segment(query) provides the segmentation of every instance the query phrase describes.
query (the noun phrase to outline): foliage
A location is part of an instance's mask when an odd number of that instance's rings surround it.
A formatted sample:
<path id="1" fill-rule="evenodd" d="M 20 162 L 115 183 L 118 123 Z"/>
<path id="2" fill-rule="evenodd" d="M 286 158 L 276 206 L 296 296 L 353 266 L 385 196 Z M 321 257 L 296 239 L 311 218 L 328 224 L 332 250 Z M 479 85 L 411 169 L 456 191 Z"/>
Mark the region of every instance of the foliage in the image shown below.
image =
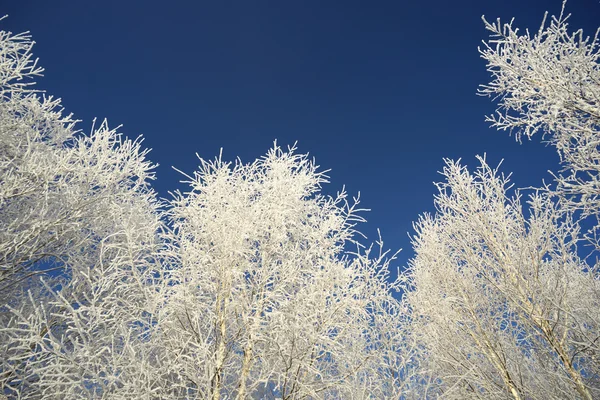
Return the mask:
<path id="1" fill-rule="evenodd" d="M 497 113 L 487 118 L 498 129 L 514 131 L 518 140 L 523 136 L 530 138 L 540 131 L 556 147 L 564 166 L 563 173 L 556 176 L 557 191 L 570 209 L 582 209 L 586 214 L 597 215 L 600 208 L 600 156 L 597 139 L 600 123 L 600 54 L 599 29 L 593 38 L 586 37 L 581 30 L 571 33 L 568 29 L 568 15 L 564 15 L 564 5 L 559 17 L 550 17 L 550 23 L 546 26 L 546 15 L 538 32 L 533 37 L 527 32 L 523 36 L 512 24 L 490 23 L 484 19 L 486 28 L 491 32 L 491 39 L 480 52 L 482 56 L 488 63 L 488 71 L 492 73 L 493 80 L 489 84 L 481 86 L 480 95 L 500 97 Z"/>
<path id="2" fill-rule="evenodd" d="M 533 194 L 528 201 L 529 215 L 525 215 L 519 194 L 511 197 L 507 193 L 508 179 L 500 175 L 481 159 L 481 166 L 473 175 L 457 162 L 448 161 L 443 173 L 447 181 L 437 185 L 440 191 L 435 200 L 437 212 L 435 216 L 425 215 L 417 222 L 414 243 L 416 255 L 411 264 L 410 273 L 412 289 L 406 296 L 414 311 L 413 333 L 418 336 L 424 349 L 424 360 L 428 373 L 443 380 L 438 389 L 447 398 L 506 398 L 507 394 L 516 399 L 573 398 L 579 396 L 590 399 L 598 396 L 598 355 L 600 288 L 595 272 L 577 257 L 575 247 L 580 229 L 547 194 Z"/>
<path id="3" fill-rule="evenodd" d="M 104 121 L 87 136 L 76 130 L 74 117 L 64 114 L 59 101 L 31 89 L 32 80 L 43 72 L 31 55 L 32 40 L 27 34 L 0 33 L 0 393 L 12 399 L 237 399 L 430 398 L 543 399 L 600 398 L 600 283 L 597 263 L 580 256 L 583 239 L 596 240 L 597 218 L 588 233 L 580 226 L 600 214 L 600 157 L 597 138 L 600 124 L 600 79 L 598 37 L 585 38 L 581 31 L 569 33 L 564 11 L 532 36 L 500 22 L 484 22 L 492 37 L 480 51 L 493 78 L 479 94 L 500 98 L 497 113 L 487 118 L 497 129 L 513 131 L 519 140 L 541 133 L 558 150 L 563 167 L 553 182 L 525 196 L 511 188 L 509 179 L 479 157 L 480 166 L 472 173 L 458 161 L 446 160 L 433 214 L 423 214 L 415 224 L 414 257 L 394 283 L 388 270 L 395 257 L 383 250 L 382 240 L 367 249 L 358 242 L 361 218 L 358 198 L 350 199 L 344 190 L 332 198 L 321 193 L 327 177 L 308 156 L 275 145 L 265 156 L 250 163 L 200 160 L 200 168 L 189 179 L 189 192 L 175 192 L 170 201 L 160 202 L 151 186 L 155 173 L 140 140 L 125 139 Z"/>
<path id="4" fill-rule="evenodd" d="M 175 392 L 193 392 L 200 398 L 332 398 L 367 397 L 369 393 L 385 392 L 378 378 L 381 361 L 380 345 L 376 330 L 381 317 L 390 312 L 398 313 L 399 306 L 390 295 L 390 286 L 387 282 L 387 262 L 382 254 L 374 260 L 369 257 L 369 252 L 350 257 L 344 255 L 344 246 L 353 240 L 355 225 L 363 219 L 357 215 L 357 201 L 348 204 L 345 191 L 330 199 L 318 193 L 325 177 L 305 155 L 296 155 L 293 148 L 286 152 L 276 146 L 264 157 L 250 164 L 224 162 L 220 158 L 212 162 L 202 160 L 201 168 L 190 181 L 190 193 L 175 195 L 170 212 L 174 225 L 168 239 L 170 244 L 168 254 L 172 264 L 171 284 L 166 286 L 165 303 L 157 320 L 161 330 L 161 342 L 167 347 L 165 368 L 175 381 L 164 387 Z M 396 323 L 390 318 L 387 327 L 392 328 Z"/>
<path id="5" fill-rule="evenodd" d="M 30 37 L 0 33 L 0 72 L 2 97 L 0 107 L 0 268 L 2 323 L 0 327 L 0 388 L 9 398 L 34 399 L 147 398 L 151 399 L 224 398 L 397 398 L 404 378 L 399 375 L 402 306 L 393 296 L 387 266 L 392 259 L 384 251 L 374 256 L 355 242 L 355 225 L 361 221 L 357 199 L 349 203 L 345 191 L 332 198 L 319 194 L 326 177 L 307 156 L 275 147 L 264 157 L 250 164 L 204 161 L 191 180 L 189 193 L 179 193 L 162 209 L 149 183 L 154 177 L 141 142 L 124 139 L 104 122 L 88 136 L 79 133 L 71 116 L 63 116 L 59 100 L 41 96 L 22 81 L 42 73 L 31 56 Z"/>
<path id="6" fill-rule="evenodd" d="M 480 94 L 500 98 L 497 113 L 487 119 L 497 128 L 514 132 L 519 140 L 542 132 L 557 149 L 564 166 L 552 185 L 546 185 L 531 195 L 523 205 L 519 191 L 511 195 L 509 180 L 480 158 L 481 165 L 473 174 L 458 162 L 447 160 L 443 173 L 446 181 L 438 184 L 435 215 L 423 215 L 415 225 L 416 231 L 413 241 L 415 253 L 406 276 L 406 299 L 411 309 L 411 331 L 418 344 L 423 386 L 429 396 L 460 399 L 471 398 L 501 399 L 596 398 L 600 395 L 598 362 L 600 331 L 598 268 L 590 259 L 580 259 L 578 245 L 584 238 L 579 225 L 583 218 L 599 214 L 598 136 L 600 116 L 600 72 L 597 34 L 593 39 L 585 38 L 582 32 L 568 33 L 567 16 L 563 12 L 546 26 L 546 17 L 536 35 L 522 34 L 511 24 L 484 22 L 492 37 L 480 52 L 492 74 L 492 82 L 480 88 Z M 594 223 L 588 238 L 593 239 L 598 225 Z"/>
<path id="7" fill-rule="evenodd" d="M 126 347 L 134 332 L 126 326 L 140 320 L 150 267 L 145 263 L 157 246 L 156 234 L 160 225 L 156 196 L 150 186 L 154 166 L 144 159 L 148 150 L 141 150 L 141 141 L 127 140 L 103 123 L 88 136 L 77 133 L 72 117 L 63 115 L 59 100 L 43 96 L 31 89 L 26 79 L 39 75 L 42 71 L 31 57 L 31 40 L 27 34 L 16 35 L 0 32 L 0 313 L 0 386 L 7 395 L 22 398 L 90 398 L 100 388 L 109 387 L 126 359 Z"/>

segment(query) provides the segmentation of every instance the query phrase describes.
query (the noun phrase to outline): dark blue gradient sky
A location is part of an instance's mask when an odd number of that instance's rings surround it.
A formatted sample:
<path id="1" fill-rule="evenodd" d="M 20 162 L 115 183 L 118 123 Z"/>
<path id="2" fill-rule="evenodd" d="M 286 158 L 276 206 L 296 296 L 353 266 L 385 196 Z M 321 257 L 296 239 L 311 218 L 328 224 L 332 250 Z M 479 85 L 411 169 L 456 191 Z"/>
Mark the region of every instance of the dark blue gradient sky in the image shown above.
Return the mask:
<path id="1" fill-rule="evenodd" d="M 476 96 L 477 85 L 488 81 L 489 76 L 476 48 L 487 35 L 480 18 L 483 13 L 490 19 L 515 17 L 517 27 L 537 29 L 545 11 L 560 13 L 561 1 L 504 0 L 406 1 L 178 1 L 130 0 L 76 1 L 2 1 L 0 12 L 10 17 L 0 22 L 1 29 L 17 32 L 30 30 L 37 42 L 34 51 L 46 71 L 38 86 L 63 99 L 65 109 L 83 120 L 79 128 L 89 132 L 93 117 L 107 118 L 112 126 L 123 124 L 122 132 L 131 138 L 143 134 L 153 160 L 158 163 L 156 189 L 166 198 L 169 190 L 180 188 L 180 176 L 171 166 L 190 173 L 197 167 L 196 151 L 203 158 L 214 158 L 223 146 L 225 158 L 250 161 L 264 154 L 276 138 L 283 145 L 298 141 L 299 151 L 311 153 L 324 169 L 330 169 L 331 183 L 324 190 L 333 193 L 344 185 L 352 195 L 361 192 L 362 206 L 372 209 L 362 230 L 374 241 L 379 226 L 388 247 L 404 249 L 397 265 L 402 267 L 411 254 L 408 234 L 419 213 L 433 210 L 434 185 L 445 158 L 462 158 L 469 166 L 476 166 L 475 155 L 486 153 L 491 164 L 504 159 L 503 171 L 512 173 L 516 186 L 531 186 L 549 178 L 548 169 L 558 170 L 556 153 L 536 140 L 519 145 L 506 134 L 489 128 L 483 118 L 495 109 L 489 99 Z M 600 3 L 596 0 L 570 0 L 566 9 L 573 14 L 570 25 L 592 34 L 600 23 Z"/>

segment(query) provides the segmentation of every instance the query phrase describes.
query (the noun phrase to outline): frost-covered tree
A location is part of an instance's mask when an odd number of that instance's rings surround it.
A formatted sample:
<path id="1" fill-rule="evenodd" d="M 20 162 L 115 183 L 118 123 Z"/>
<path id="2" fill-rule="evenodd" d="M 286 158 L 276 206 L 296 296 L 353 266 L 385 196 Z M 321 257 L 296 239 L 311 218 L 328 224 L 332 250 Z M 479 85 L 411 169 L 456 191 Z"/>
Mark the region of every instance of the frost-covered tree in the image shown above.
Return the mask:
<path id="1" fill-rule="evenodd" d="M 119 233 L 125 225 L 138 227 L 135 240 L 148 241 L 154 234 L 149 234 L 156 206 L 155 196 L 149 185 L 149 180 L 153 179 L 153 165 L 144 159 L 147 151 L 141 149 L 140 141 L 125 140 L 104 122 L 88 136 L 82 135 L 75 129 L 73 117 L 63 115 L 59 100 L 44 96 L 29 89 L 26 79 L 40 74 L 41 70 L 31 56 L 32 43 L 28 35 L 14 35 L 1 31 L 0 39 L 0 306 L 10 300 L 31 277 L 59 269 L 70 273 L 75 269 L 93 264 L 98 257 L 100 240 L 120 241 L 124 239 Z"/>
<path id="2" fill-rule="evenodd" d="M 72 116 L 64 116 L 59 101 L 33 91 L 25 80 L 43 72 L 32 58 L 30 36 L 0 32 L 0 349 L 0 393 L 13 399 L 184 399 L 267 398 L 302 399 L 347 398 L 398 398 L 413 375 L 407 367 L 411 352 L 404 352 L 403 307 L 391 294 L 395 287 L 389 280 L 388 263 L 395 257 L 365 249 L 357 244 L 358 200 L 348 201 L 345 191 L 332 198 L 319 193 L 326 177 L 307 156 L 275 147 L 264 157 L 250 164 L 202 161 L 201 169 L 190 179 L 190 192 L 176 194 L 164 214 L 150 185 L 154 173 L 140 142 L 124 139 L 104 123 L 86 136 L 77 131 Z"/>
<path id="3" fill-rule="evenodd" d="M 384 252 L 373 256 L 370 249 L 351 254 L 345 249 L 354 243 L 357 203 L 348 203 L 344 191 L 334 199 L 318 193 L 325 177 L 307 157 L 275 147 L 263 158 L 250 164 L 203 161 L 200 171 L 192 179 L 190 193 L 177 194 L 169 211 L 172 228 L 163 235 L 163 245 L 154 249 L 144 244 L 121 246 L 102 241 L 99 260 L 73 279 L 65 289 L 45 288 L 50 300 L 41 306 L 31 297 L 26 312 L 13 310 L 13 325 L 3 330 L 7 343 L 5 392 L 26 399 L 48 398 L 65 399 L 104 398 L 118 399 L 273 398 L 399 398 L 410 375 L 400 373 L 406 361 L 403 357 L 402 305 L 392 297 L 387 268 L 390 260 Z"/>
<path id="4" fill-rule="evenodd" d="M 564 168 L 557 176 L 557 192 L 562 195 L 564 203 L 572 209 L 578 209 L 589 215 L 597 215 L 600 211 L 600 152 L 598 146 L 598 135 L 600 131 L 600 44 L 598 36 L 600 28 L 592 38 L 585 36 L 581 30 L 570 32 L 568 28 L 568 15 L 564 15 L 564 8 L 558 17 L 551 17 L 548 25 L 545 17 L 538 31 L 532 36 L 528 31 L 523 34 L 510 23 L 502 24 L 499 20 L 491 24 L 484 19 L 486 28 L 491 32 L 491 38 L 480 51 L 493 78 L 490 83 L 481 87 L 480 94 L 500 99 L 497 113 L 487 118 L 495 128 L 512 131 L 519 140 L 523 137 L 530 138 L 539 132 L 556 147 L 561 158 Z"/>
<path id="5" fill-rule="evenodd" d="M 320 187 L 326 178 L 307 157 L 275 146 L 265 157 L 249 164 L 202 160 L 201 168 L 190 180 L 191 192 L 176 195 L 170 212 L 174 224 L 169 255 L 174 266 L 171 274 L 172 284 L 164 285 L 164 305 L 157 318 L 163 354 L 164 383 L 161 398 L 193 397 L 218 399 L 223 398 L 389 398 L 397 394 L 400 380 L 396 373 L 395 357 L 401 338 L 396 335 L 401 307 L 391 296 L 384 253 L 371 260 L 369 252 L 348 256 L 343 249 L 354 241 L 356 223 L 363 219 L 357 215 L 357 200 L 349 204 L 345 191 L 332 198 L 320 194 Z"/>
<path id="6" fill-rule="evenodd" d="M 423 215 L 415 226 L 414 246 L 415 256 L 405 277 L 408 281 L 406 299 L 411 311 L 412 334 L 418 344 L 422 394 L 447 398 L 504 398 L 524 399 L 573 398 L 592 399 L 600 396 L 600 313 L 600 289 L 597 266 L 579 257 L 577 245 L 583 238 L 578 222 L 581 216 L 598 216 L 600 212 L 600 187 L 598 139 L 600 116 L 600 78 L 598 38 L 587 39 L 580 30 L 569 34 L 566 15 L 562 12 L 546 26 L 546 17 L 536 35 L 522 34 L 510 24 L 484 22 L 493 37 L 480 51 L 493 77 L 492 82 L 481 87 L 480 94 L 500 98 L 497 114 L 488 118 L 496 128 L 514 132 L 519 140 L 524 136 L 530 138 L 540 131 L 557 149 L 563 165 L 554 185 L 546 185 L 523 204 L 518 191 L 511 195 L 508 179 L 487 165 L 484 158 L 474 174 L 458 163 L 448 160 L 443 171 L 445 182 L 438 184 L 435 215 Z"/>
<path id="7" fill-rule="evenodd" d="M 439 380 L 437 390 L 447 398 L 510 398 L 518 399 L 577 398 L 592 399 L 600 394 L 598 358 L 600 354 L 600 285 L 595 271 L 577 257 L 576 246 L 580 229 L 548 195 L 536 194 L 529 198 L 526 212 L 518 194 L 512 197 L 507 194 L 509 180 L 491 169 L 481 158 L 481 167 L 473 174 L 456 162 L 448 161 L 443 173 L 447 182 L 438 184 L 439 192 L 435 200 L 437 212 L 434 216 L 425 215 L 417 222 L 414 240 L 415 256 L 411 263 L 409 273 L 411 289 L 406 295 L 413 310 L 413 330 L 422 346 L 425 372 Z"/>
<path id="8" fill-rule="evenodd" d="M 160 284 L 160 272 L 154 269 L 159 265 L 154 246 L 134 240 L 138 233 L 135 226 L 125 227 L 117 234 L 124 236 L 123 240 L 113 241 L 107 238 L 99 243 L 99 256 L 95 263 L 81 268 L 74 278 L 61 280 L 59 286 L 44 285 L 41 291 L 29 291 L 26 299 L 10 309 L 12 316 L 6 326 L 0 327 L 2 351 L 0 383 L 5 394 L 12 399 L 83 399 L 106 398 L 117 399 L 150 398 L 156 388 L 155 379 L 147 365 L 154 363 L 154 347 L 148 342 L 154 325 L 153 318 L 155 314 L 154 293 Z M 147 228 L 157 228 L 155 223 Z"/>
<path id="9" fill-rule="evenodd" d="M 136 332 L 140 331 L 146 306 L 146 289 L 155 275 L 150 261 L 157 248 L 157 231 L 160 225 L 157 200 L 148 182 L 153 178 L 153 165 L 144 159 L 147 151 L 141 149 L 140 142 L 127 140 L 103 123 L 88 136 L 79 133 L 71 116 L 64 116 L 59 101 L 30 89 L 31 79 L 43 72 L 31 55 L 32 40 L 25 34 L 16 35 L 2 31 L 0 35 L 0 392 L 18 399 L 61 398 L 92 398 L 101 389 L 114 388 L 114 381 L 126 372 L 127 360 Z"/>

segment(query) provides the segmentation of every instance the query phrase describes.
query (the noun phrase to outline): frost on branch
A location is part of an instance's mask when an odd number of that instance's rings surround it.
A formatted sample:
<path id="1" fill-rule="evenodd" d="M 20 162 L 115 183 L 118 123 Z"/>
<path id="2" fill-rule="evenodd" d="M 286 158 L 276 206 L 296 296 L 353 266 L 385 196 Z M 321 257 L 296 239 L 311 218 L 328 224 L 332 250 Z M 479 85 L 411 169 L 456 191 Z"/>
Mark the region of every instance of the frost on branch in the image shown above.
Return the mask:
<path id="1" fill-rule="evenodd" d="M 144 159 L 148 150 L 141 150 L 140 141 L 127 140 L 103 123 L 88 136 L 81 135 L 74 128 L 75 122 L 71 116 L 64 116 L 58 100 L 25 90 L 24 78 L 38 75 L 41 71 L 31 59 L 30 49 L 32 44 L 27 35 L 15 35 L 0 31 L 0 171 L 0 306 L 12 298 L 12 291 L 27 285 L 29 278 L 59 268 L 67 271 L 85 265 L 92 265 L 97 258 L 98 242 L 122 230 L 124 224 L 140 227 L 139 232 L 146 232 L 145 226 L 151 223 L 156 205 L 155 196 L 147 182 L 153 178 L 153 165 Z M 116 234 L 111 240 L 120 240 Z"/>
<path id="2" fill-rule="evenodd" d="M 43 96 L 29 89 L 27 79 L 41 73 L 30 53 L 32 43 L 28 35 L 14 35 L 1 31 L 0 39 L 0 392 L 12 398 L 26 399 L 55 398 L 91 398 L 116 387 L 133 399 L 132 388 L 118 379 L 136 365 L 132 360 L 144 359 L 139 337 L 150 304 L 147 300 L 148 288 L 157 274 L 150 266 L 157 248 L 157 232 L 160 226 L 157 199 L 149 184 L 154 166 L 145 159 L 147 151 L 141 148 L 141 141 L 127 140 L 103 123 L 87 136 L 76 131 L 72 117 L 63 115 L 59 100 Z"/>
<path id="3" fill-rule="evenodd" d="M 71 399 L 314 398 L 398 398 L 412 375 L 400 350 L 404 346 L 402 324 L 404 309 L 391 293 L 395 286 L 389 282 L 388 264 L 395 257 L 365 249 L 356 244 L 356 224 L 361 221 L 357 199 L 349 201 L 344 191 L 332 199 L 319 193 L 326 176 L 305 156 L 275 147 L 264 157 L 250 164 L 202 161 L 201 169 L 190 180 L 190 192 L 178 193 L 163 213 L 150 185 L 154 166 L 148 162 L 140 140 L 129 141 L 103 123 L 86 136 L 75 130 L 73 117 L 63 115 L 59 101 L 28 89 L 25 79 L 41 72 L 31 57 L 29 36 L 1 33 L 0 38 L 0 333 L 0 393 L 15 399 Z M 358 247 L 354 254 L 347 251 L 350 245 Z"/>
<path id="4" fill-rule="evenodd" d="M 498 99 L 497 113 L 487 118 L 496 128 L 513 132 L 518 140 L 540 134 L 557 148 L 564 168 L 556 176 L 556 187 L 546 186 L 523 201 L 518 191 L 510 196 L 510 180 L 480 158 L 480 167 L 473 173 L 458 162 L 448 160 L 442 173 L 446 181 L 438 184 L 439 194 L 435 197 L 436 213 L 422 216 L 415 225 L 416 234 L 413 239 L 415 255 L 405 276 L 407 304 L 410 308 L 410 332 L 417 349 L 415 361 L 419 366 L 420 385 L 416 385 L 425 398 L 438 396 L 450 399 L 543 399 L 578 398 L 591 400 L 600 396 L 600 371 L 598 367 L 600 332 L 600 290 L 597 265 L 579 257 L 577 245 L 583 238 L 579 224 L 586 216 L 600 216 L 600 157 L 598 137 L 600 125 L 600 76 L 598 35 L 587 39 L 580 30 L 571 34 L 567 28 L 568 17 L 562 13 L 544 22 L 535 34 L 521 33 L 509 23 L 483 21 L 492 36 L 480 51 L 492 75 L 491 83 L 480 86 L 480 94 Z"/>
<path id="5" fill-rule="evenodd" d="M 327 179 L 306 156 L 295 154 L 293 148 L 286 152 L 276 146 L 263 158 L 249 164 L 202 160 L 201 168 L 190 181 L 191 192 L 176 195 L 171 212 L 175 229 L 169 238 L 172 247 L 169 255 L 173 261 L 172 284 L 165 286 L 166 303 L 157 322 L 161 327 L 160 341 L 165 347 L 164 368 L 170 380 L 164 384 L 163 398 L 187 392 L 202 398 L 363 398 L 379 393 L 381 397 L 392 396 L 399 386 L 399 378 L 383 366 L 396 358 L 392 355 L 400 341 L 393 331 L 399 320 L 385 316 L 400 314 L 400 307 L 390 294 L 385 253 L 372 259 L 367 252 L 350 257 L 344 253 L 344 246 L 353 241 L 355 225 L 363 219 L 356 214 L 358 201 L 348 202 L 345 191 L 332 198 L 320 194 L 320 186 Z"/>
<path id="6" fill-rule="evenodd" d="M 26 87 L 32 85 L 34 82 L 28 82 L 23 78 L 30 78 L 41 75 L 43 69 L 37 66 L 37 59 L 32 58 L 31 49 L 34 43 L 28 33 L 14 34 L 4 31 L 0 31 L 0 93 L 2 97 L 9 97 L 14 93 L 22 93 L 27 91 Z"/>
<path id="7" fill-rule="evenodd" d="M 523 34 L 510 23 L 502 24 L 499 20 L 493 23 L 484 20 L 486 27 L 491 33 L 491 38 L 480 51 L 493 78 L 490 84 L 480 86 L 479 94 L 499 99 L 497 113 L 487 118 L 498 129 L 514 131 L 518 140 L 523 136 L 530 138 L 540 131 L 556 147 L 563 163 L 564 169 L 557 177 L 558 191 L 563 197 L 563 201 L 572 208 L 580 209 L 586 214 L 597 215 L 600 208 L 600 154 L 598 146 L 598 135 L 600 131 L 600 55 L 598 30 L 593 38 L 586 37 L 581 30 L 571 33 L 568 29 L 568 15 L 564 15 L 564 11 L 557 17 L 551 17 L 549 23 L 544 19 L 538 32 L 532 35 L 527 31 Z"/>
<path id="8" fill-rule="evenodd" d="M 455 399 L 475 398 L 500 399 L 596 398 L 600 395 L 598 383 L 599 370 L 597 361 L 599 356 L 600 302 L 597 273 L 577 257 L 575 245 L 579 235 L 578 227 L 564 210 L 545 194 L 533 194 L 528 201 L 529 215 L 524 211 L 519 194 L 508 196 L 509 180 L 487 165 L 484 159 L 480 159 L 481 165 L 474 174 L 456 162 L 448 161 L 443 173 L 446 182 L 438 184 L 439 192 L 435 199 L 436 215 L 424 215 L 415 226 L 417 232 L 414 241 L 415 256 L 411 263 L 408 277 L 411 290 L 406 295 L 413 312 L 413 333 L 421 344 L 423 368 L 439 386 L 431 392 Z"/>

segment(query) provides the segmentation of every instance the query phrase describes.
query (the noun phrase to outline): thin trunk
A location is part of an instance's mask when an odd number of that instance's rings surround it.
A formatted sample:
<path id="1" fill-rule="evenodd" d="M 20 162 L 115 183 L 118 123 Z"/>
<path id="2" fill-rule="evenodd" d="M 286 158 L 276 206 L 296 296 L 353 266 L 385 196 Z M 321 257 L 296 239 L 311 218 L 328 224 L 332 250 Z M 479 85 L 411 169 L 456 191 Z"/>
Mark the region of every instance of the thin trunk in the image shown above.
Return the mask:
<path id="1" fill-rule="evenodd" d="M 484 332 L 484 340 L 485 344 L 480 342 L 478 338 L 473 334 L 471 335 L 477 344 L 492 363 L 496 368 L 500 374 L 506 386 L 515 400 L 522 400 L 522 398 L 518 388 L 512 378 L 508 369 L 504 363 L 500 358 L 491 344 L 487 338 Z"/>
<path id="2" fill-rule="evenodd" d="M 255 311 L 250 312 L 250 321 L 248 331 L 247 343 L 244 349 L 244 354 L 241 372 L 238 387 L 238 392 L 236 396 L 236 400 L 243 400 L 246 395 L 246 387 L 248 378 L 253 361 L 254 353 L 254 339 L 256 330 L 258 330 L 259 321 L 264 310 L 265 304 L 265 289 L 263 285 L 258 290 L 256 297 L 258 300 L 258 305 Z"/>
<path id="3" fill-rule="evenodd" d="M 223 384 L 223 374 L 226 352 L 226 324 L 225 320 L 226 306 L 219 301 L 217 301 L 218 307 L 218 324 L 217 329 L 219 333 L 219 339 L 217 349 L 215 371 L 212 382 L 212 400 L 219 400 L 222 386 Z"/>
<path id="4" fill-rule="evenodd" d="M 522 400 L 521 394 L 517 386 L 511 376 L 507 366 L 498 354 L 487 335 L 486 330 L 481 326 L 480 319 L 472 308 L 468 307 L 468 311 L 474 323 L 477 327 L 477 333 L 468 331 L 468 333 L 500 374 L 505 385 L 508 389 L 515 400 Z M 462 296 L 466 306 L 472 303 L 466 295 L 464 290 Z"/>
<path id="5" fill-rule="evenodd" d="M 543 320 L 541 324 L 542 329 L 550 344 L 556 352 L 567 370 L 567 372 L 575 384 L 575 388 L 580 395 L 586 400 L 592 400 L 592 396 L 587 387 L 583 381 L 581 374 L 578 370 L 575 369 L 564 347 L 555 335 L 547 320 Z"/>
<path id="6" fill-rule="evenodd" d="M 246 384 L 252 363 L 253 355 L 253 348 L 252 335 L 249 335 L 247 346 L 244 350 L 244 354 L 241 374 L 239 383 L 238 388 L 238 393 L 235 400 L 243 400 L 246 395 Z"/>

